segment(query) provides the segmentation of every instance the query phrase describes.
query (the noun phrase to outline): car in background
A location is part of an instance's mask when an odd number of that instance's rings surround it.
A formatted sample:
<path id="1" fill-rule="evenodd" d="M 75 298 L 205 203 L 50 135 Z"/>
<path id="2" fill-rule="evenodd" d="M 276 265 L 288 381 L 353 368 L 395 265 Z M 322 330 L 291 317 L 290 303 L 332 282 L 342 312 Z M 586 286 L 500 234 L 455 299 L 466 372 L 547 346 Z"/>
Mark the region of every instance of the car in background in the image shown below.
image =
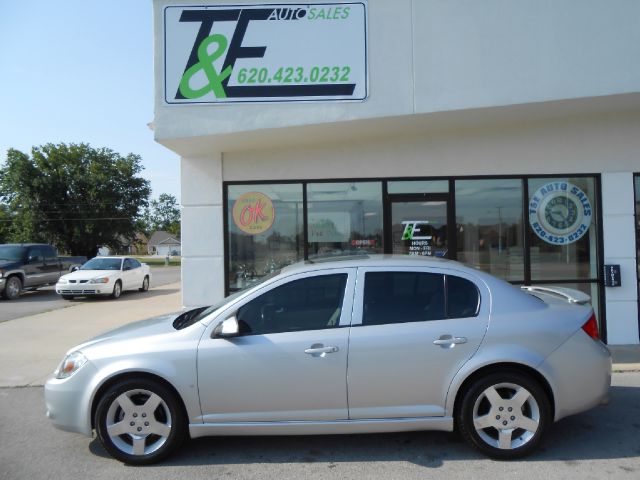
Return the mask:
<path id="1" fill-rule="evenodd" d="M 40 287 L 54 284 L 59 280 L 60 276 L 77 268 L 86 261 L 86 257 L 79 256 L 73 257 L 59 257 L 56 249 L 52 245 L 36 243 L 25 243 L 21 244 L 0 244 L 0 293 L 4 299 L 10 300 L 18 298 L 23 290 L 34 290 Z"/>
<path id="2" fill-rule="evenodd" d="M 134 258 L 115 256 L 99 256 L 88 261 L 72 273 L 62 276 L 55 285 L 56 293 L 60 294 L 63 299 L 70 300 L 78 296 L 93 296 L 97 295 L 108 296 L 115 299 L 119 298 L 122 292 L 128 290 L 138 290 L 142 292 L 149 290 L 151 276 L 150 267 Z"/>
<path id="3" fill-rule="evenodd" d="M 611 380 L 611 355 L 599 338 L 598 325 L 587 296 L 571 289 L 532 287 L 527 292 L 485 273 L 448 260 L 413 256 L 362 256 L 326 262 L 315 260 L 288 266 L 262 282 L 212 305 L 129 324 L 71 349 L 45 385 L 46 413 L 56 427 L 90 436 L 94 430 L 109 454 L 126 463 L 139 465 L 157 462 L 176 450 L 184 439 L 213 435 L 297 435 L 365 433 L 424 430 L 459 431 L 472 446 L 491 457 L 505 460 L 524 456 L 535 450 L 553 422 L 606 402 Z"/>

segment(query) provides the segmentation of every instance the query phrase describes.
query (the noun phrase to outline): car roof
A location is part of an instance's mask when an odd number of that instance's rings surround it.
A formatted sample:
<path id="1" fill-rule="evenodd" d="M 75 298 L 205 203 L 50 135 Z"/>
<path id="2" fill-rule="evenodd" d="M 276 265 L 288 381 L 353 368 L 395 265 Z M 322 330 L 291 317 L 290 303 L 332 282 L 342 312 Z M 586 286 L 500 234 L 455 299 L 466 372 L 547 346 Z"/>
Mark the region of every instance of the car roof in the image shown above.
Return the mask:
<path id="1" fill-rule="evenodd" d="M 281 269 L 283 273 L 290 273 L 337 268 L 362 267 L 438 267 L 444 268 L 453 267 L 459 270 L 473 272 L 478 272 L 477 270 L 455 261 L 436 257 L 432 257 L 413 255 L 382 254 L 378 255 L 359 255 L 336 257 L 338 256 L 317 258 L 295 263 Z"/>

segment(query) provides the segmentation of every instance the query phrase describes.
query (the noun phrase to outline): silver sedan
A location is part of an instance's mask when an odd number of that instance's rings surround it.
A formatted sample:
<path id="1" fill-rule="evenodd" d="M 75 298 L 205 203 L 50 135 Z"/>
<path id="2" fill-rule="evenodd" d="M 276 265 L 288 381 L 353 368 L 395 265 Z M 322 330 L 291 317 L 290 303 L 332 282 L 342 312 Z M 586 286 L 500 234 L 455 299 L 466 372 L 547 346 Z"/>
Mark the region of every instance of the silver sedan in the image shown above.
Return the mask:
<path id="1" fill-rule="evenodd" d="M 598 336 L 598 326 L 587 296 L 569 289 L 529 287 L 527 291 L 455 262 L 421 257 L 388 256 L 305 263 L 291 266 L 248 290 L 237 293 L 216 305 L 134 323 L 72 348 L 45 386 L 47 415 L 56 427 L 91 436 L 94 430 L 108 452 L 127 464 L 149 464 L 163 459 L 186 439 L 211 435 L 302 435 L 458 429 L 471 446 L 494 458 L 507 459 L 528 455 L 540 442 L 552 422 L 597 406 L 607 400 L 611 374 L 611 355 Z"/>

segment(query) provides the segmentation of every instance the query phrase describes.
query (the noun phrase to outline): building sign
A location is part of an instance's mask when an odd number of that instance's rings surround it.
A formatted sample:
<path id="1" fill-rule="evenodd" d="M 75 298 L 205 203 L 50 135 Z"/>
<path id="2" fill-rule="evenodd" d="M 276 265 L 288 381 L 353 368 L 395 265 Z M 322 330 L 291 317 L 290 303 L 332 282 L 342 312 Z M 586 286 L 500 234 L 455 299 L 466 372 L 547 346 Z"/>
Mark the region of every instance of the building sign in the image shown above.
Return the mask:
<path id="1" fill-rule="evenodd" d="M 232 209 L 232 213 L 234 224 L 242 231 L 251 235 L 255 235 L 263 233 L 271 228 L 275 219 L 275 210 L 271 199 L 265 194 L 258 192 L 249 192 L 240 196 L 235 202 Z"/>
<path id="2" fill-rule="evenodd" d="M 433 235 L 425 235 L 420 228 L 431 227 L 427 221 L 403 221 L 404 229 L 401 240 L 409 242 L 408 249 L 408 255 L 414 255 L 429 256 L 433 255 L 432 243 L 433 239 Z"/>
<path id="3" fill-rule="evenodd" d="M 364 100 L 367 96 L 367 62 L 366 1 L 346 3 L 266 4 L 216 6 L 169 6 L 164 9 L 165 60 L 164 65 L 164 97 L 167 104 L 350 100 Z"/>
<path id="4" fill-rule="evenodd" d="M 588 196 L 579 188 L 571 183 L 554 181 L 542 186 L 534 193 L 529 202 L 529 218 L 530 224 L 536 235 L 548 243 L 556 245 L 564 245 L 574 243 L 586 234 L 591 224 L 592 208 Z"/>

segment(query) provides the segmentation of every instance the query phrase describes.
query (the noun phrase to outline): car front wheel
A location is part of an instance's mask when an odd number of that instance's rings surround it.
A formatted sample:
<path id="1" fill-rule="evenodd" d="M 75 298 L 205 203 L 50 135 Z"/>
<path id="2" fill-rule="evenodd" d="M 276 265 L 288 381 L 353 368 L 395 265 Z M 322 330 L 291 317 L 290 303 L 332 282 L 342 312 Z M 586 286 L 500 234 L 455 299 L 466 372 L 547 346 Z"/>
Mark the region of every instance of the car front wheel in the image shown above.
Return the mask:
<path id="1" fill-rule="evenodd" d="M 8 300 L 12 300 L 18 298 L 22 289 L 22 283 L 21 279 L 17 276 L 10 276 L 6 281 L 5 289 L 2 293 L 3 297 Z"/>
<path id="2" fill-rule="evenodd" d="M 119 279 L 115 284 L 114 287 L 113 291 L 110 298 L 117 299 L 121 296 L 122 290 L 122 285 Z"/>
<path id="3" fill-rule="evenodd" d="M 144 379 L 136 380 L 132 379 L 120 382 L 109 389 L 101 398 L 96 409 L 95 420 L 96 432 L 105 449 L 116 459 L 131 465 L 142 465 L 158 462 L 179 447 L 186 435 L 186 419 L 176 397 L 167 387 L 156 381 Z"/>
<path id="4" fill-rule="evenodd" d="M 456 418 L 458 428 L 467 442 L 488 456 L 498 459 L 508 459 L 519 458 L 529 454 L 536 448 L 551 422 L 551 410 L 548 396 L 536 380 L 519 372 L 502 372 L 488 375 L 479 379 L 468 388 L 464 394 Z"/>

